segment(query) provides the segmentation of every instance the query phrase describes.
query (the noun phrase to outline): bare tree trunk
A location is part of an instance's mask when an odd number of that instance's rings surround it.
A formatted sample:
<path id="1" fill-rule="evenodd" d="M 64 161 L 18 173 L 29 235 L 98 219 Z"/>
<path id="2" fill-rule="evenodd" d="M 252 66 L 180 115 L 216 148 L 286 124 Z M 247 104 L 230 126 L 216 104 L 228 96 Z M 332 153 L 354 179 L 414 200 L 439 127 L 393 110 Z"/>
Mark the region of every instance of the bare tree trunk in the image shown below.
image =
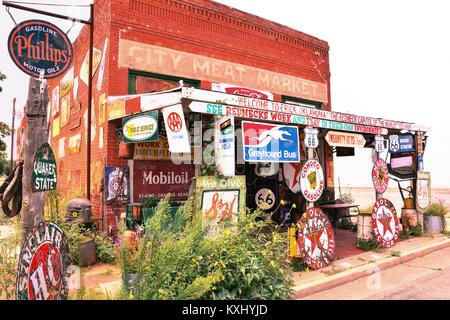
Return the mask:
<path id="1" fill-rule="evenodd" d="M 23 235 L 22 239 L 25 239 L 34 226 L 44 221 L 44 207 L 45 203 L 44 192 L 32 192 L 32 185 L 33 157 L 39 147 L 44 143 L 48 141 L 47 114 L 48 96 L 48 87 L 45 83 L 44 89 L 41 93 L 41 80 L 31 77 L 29 85 L 28 100 L 25 108 L 25 112 L 27 121 L 26 134 L 24 146 L 23 192 Z"/>

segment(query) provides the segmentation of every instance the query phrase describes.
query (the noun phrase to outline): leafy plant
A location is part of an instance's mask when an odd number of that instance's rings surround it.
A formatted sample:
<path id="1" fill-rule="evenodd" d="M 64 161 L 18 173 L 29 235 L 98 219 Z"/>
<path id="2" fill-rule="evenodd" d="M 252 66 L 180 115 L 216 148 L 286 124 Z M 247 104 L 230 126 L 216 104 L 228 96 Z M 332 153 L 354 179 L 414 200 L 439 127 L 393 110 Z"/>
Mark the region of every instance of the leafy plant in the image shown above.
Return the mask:
<path id="1" fill-rule="evenodd" d="M 290 265 L 291 269 L 295 272 L 298 272 L 309 271 L 309 268 L 307 264 L 302 259 L 292 258 L 290 261 Z"/>
<path id="2" fill-rule="evenodd" d="M 340 219 L 338 223 L 338 228 L 343 229 L 347 229 L 345 230 L 352 229 L 353 229 L 354 226 L 355 225 L 346 219 Z"/>
<path id="3" fill-rule="evenodd" d="M 156 198 L 152 197 L 151 197 L 144 199 L 142 202 L 142 204 L 144 207 L 153 208 L 157 206 L 157 202 Z"/>
<path id="4" fill-rule="evenodd" d="M 14 226 L 14 232 L 13 236 L 4 239 L 0 239 L 0 297 L 4 297 L 9 300 L 15 297 L 17 267 L 20 253 L 18 249 L 20 244 L 21 233 L 20 226 L 20 221 L 18 217 L 16 217 L 16 222 Z"/>
<path id="5" fill-rule="evenodd" d="M 116 259 L 116 248 L 111 240 L 106 236 L 102 234 L 96 236 L 95 240 L 96 244 L 96 254 L 98 258 L 101 262 L 108 263 L 115 263 Z"/>
<path id="6" fill-rule="evenodd" d="M 401 252 L 399 251 L 393 250 L 392 249 L 390 253 L 392 257 L 399 257 L 401 256 Z"/>
<path id="7" fill-rule="evenodd" d="M 374 238 L 357 238 L 357 241 L 356 246 L 366 251 L 371 251 L 375 250 L 379 248 L 379 245 L 376 239 Z"/>
<path id="8" fill-rule="evenodd" d="M 448 212 L 447 205 L 446 207 L 445 201 L 441 200 L 437 200 L 439 201 L 435 201 L 430 204 L 424 213 L 424 215 L 429 216 L 439 216 L 443 218 Z"/>

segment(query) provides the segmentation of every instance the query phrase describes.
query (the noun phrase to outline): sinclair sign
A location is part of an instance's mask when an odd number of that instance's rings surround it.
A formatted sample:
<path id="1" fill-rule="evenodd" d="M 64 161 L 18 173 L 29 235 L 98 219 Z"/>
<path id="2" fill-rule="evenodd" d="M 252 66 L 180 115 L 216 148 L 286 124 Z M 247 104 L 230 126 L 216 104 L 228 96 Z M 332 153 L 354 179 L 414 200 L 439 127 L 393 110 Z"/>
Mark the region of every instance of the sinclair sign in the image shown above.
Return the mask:
<path id="1" fill-rule="evenodd" d="M 64 32 L 56 26 L 50 23 L 39 20 L 28 20 L 19 24 L 11 31 L 8 41 L 8 48 L 10 56 L 16 65 L 24 72 L 33 77 L 40 77 L 42 72 L 44 78 L 53 78 L 65 73 L 71 65 L 73 57 L 73 51 L 71 42 Z"/>

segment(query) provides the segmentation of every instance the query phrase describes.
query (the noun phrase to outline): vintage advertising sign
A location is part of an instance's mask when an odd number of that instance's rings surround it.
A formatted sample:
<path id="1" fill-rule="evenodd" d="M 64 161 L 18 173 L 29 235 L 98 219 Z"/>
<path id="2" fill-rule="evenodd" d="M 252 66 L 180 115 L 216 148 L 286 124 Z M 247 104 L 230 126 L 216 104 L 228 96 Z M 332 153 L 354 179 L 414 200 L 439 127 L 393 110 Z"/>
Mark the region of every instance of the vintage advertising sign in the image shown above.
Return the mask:
<path id="1" fill-rule="evenodd" d="M 105 170 L 106 203 L 111 204 L 121 204 L 128 203 L 129 199 L 129 167 L 106 167 Z"/>
<path id="2" fill-rule="evenodd" d="M 417 177 L 416 200 L 416 208 L 419 212 L 424 213 L 428 207 L 430 203 L 431 195 L 431 179 L 430 172 L 417 171 Z"/>
<path id="3" fill-rule="evenodd" d="M 68 269 L 70 264 L 68 241 L 62 230 L 55 224 L 48 222 L 42 222 L 31 230 L 31 232 L 23 243 L 19 259 L 16 290 L 16 296 L 17 300 L 63 300 L 67 299 L 69 291 L 67 282 L 69 277 Z"/>
<path id="4" fill-rule="evenodd" d="M 64 76 L 62 80 L 60 82 L 60 96 L 63 97 L 69 93 L 73 86 L 74 78 L 74 67 L 72 67 Z"/>
<path id="5" fill-rule="evenodd" d="M 87 85 L 88 85 L 89 79 L 89 50 L 86 54 L 85 58 L 83 61 L 80 71 L 80 79 Z M 100 63 L 102 55 L 102 53 L 99 49 L 95 48 L 93 48 L 93 54 L 92 75 L 93 77 Z"/>
<path id="6" fill-rule="evenodd" d="M 68 144 L 68 154 L 76 154 L 80 152 L 81 148 L 82 141 L 82 137 L 81 133 L 73 136 L 69 137 Z"/>
<path id="7" fill-rule="evenodd" d="M 192 180 L 195 175 L 195 166 L 191 164 L 175 164 L 170 161 L 161 161 L 157 162 L 145 161 L 134 161 L 133 174 L 133 201 L 140 202 L 146 198 L 153 197 L 159 199 L 161 199 L 170 193 L 171 200 L 178 201 L 184 201 L 188 199 L 189 195 L 189 191 Z"/>
<path id="8" fill-rule="evenodd" d="M 166 132 L 169 144 L 169 151 L 175 153 L 190 153 L 191 151 L 189 136 L 185 121 L 183 109 L 181 103 L 173 106 L 167 107 L 163 109 L 163 114 L 165 125 Z"/>
<path id="9" fill-rule="evenodd" d="M 223 117 L 215 121 L 215 145 L 216 165 L 219 171 L 225 176 L 235 176 L 235 126 L 233 117 Z"/>
<path id="10" fill-rule="evenodd" d="M 171 156 L 169 150 L 169 145 L 168 140 L 160 135 L 157 141 L 150 142 L 136 143 L 134 147 L 134 160 L 170 160 Z"/>
<path id="11" fill-rule="evenodd" d="M 384 137 L 379 135 L 378 135 L 376 136 L 375 137 L 375 148 L 376 152 L 381 153 L 385 151 L 384 141 Z"/>
<path id="12" fill-rule="evenodd" d="M 307 201 L 314 202 L 318 200 L 322 194 L 324 189 L 325 182 L 322 168 L 319 162 L 312 160 L 308 160 L 303 167 L 301 172 L 300 179 L 301 190 L 303 195 Z"/>
<path id="13" fill-rule="evenodd" d="M 126 143 L 147 142 L 152 141 L 156 141 L 158 138 L 158 112 L 148 112 L 134 116 L 127 117 L 122 120 L 123 128 L 123 141 Z"/>
<path id="14" fill-rule="evenodd" d="M 300 163 L 284 163 L 283 166 L 283 172 L 286 184 L 293 193 L 297 193 L 301 191 L 300 182 L 300 175 L 302 167 L 302 163 L 298 162 Z"/>
<path id="15" fill-rule="evenodd" d="M 389 152 L 392 153 L 399 153 L 412 152 L 415 150 L 414 143 L 414 139 L 412 135 L 393 135 L 389 136 Z"/>
<path id="16" fill-rule="evenodd" d="M 238 221 L 240 215 L 245 214 L 246 192 L 246 181 L 245 176 L 238 176 L 223 178 L 218 178 L 210 176 L 199 176 L 196 180 L 195 202 L 197 210 L 201 211 L 202 217 L 202 226 L 207 229 L 208 236 L 214 236 L 223 231 L 226 227 L 231 226 Z"/>
<path id="17" fill-rule="evenodd" d="M 300 162 L 300 157 L 299 136 L 298 127 L 294 126 L 277 125 L 271 124 L 261 123 L 242 121 L 244 160 L 247 162 Z"/>
<path id="18" fill-rule="evenodd" d="M 326 136 L 325 139 L 330 146 L 337 147 L 361 148 L 363 148 L 366 143 L 366 141 L 363 135 L 359 134 L 348 133 L 333 131 L 329 131 Z"/>
<path id="19" fill-rule="evenodd" d="M 304 144 L 307 148 L 316 149 L 319 145 L 318 132 L 319 132 L 317 128 L 306 127 L 304 130 L 304 141 L 303 139 Z"/>
<path id="20" fill-rule="evenodd" d="M 303 215 L 298 224 L 298 229 L 297 242 L 299 251 L 298 255 L 306 258 L 306 263 L 310 268 L 315 270 L 323 268 L 331 264 L 335 256 L 335 237 L 333 229 L 327 217 L 320 208 L 313 207 L 308 209 Z"/>
<path id="21" fill-rule="evenodd" d="M 213 91 L 217 91 L 235 95 L 240 95 L 258 99 L 273 100 L 273 94 L 267 91 L 258 90 L 229 84 L 219 83 L 212 83 L 211 87 Z"/>
<path id="22" fill-rule="evenodd" d="M 379 193 L 383 193 L 387 190 L 388 186 L 389 178 L 389 174 L 388 170 L 387 165 L 384 160 L 380 159 L 377 159 L 372 169 L 372 180 L 375 190 Z"/>
<path id="23" fill-rule="evenodd" d="M 375 202 L 372 211 L 372 225 L 374 230 L 374 234 L 379 244 L 383 247 L 393 247 L 398 240 L 399 232 L 399 223 L 396 210 L 392 202 L 384 198 L 381 198 Z"/>
<path id="24" fill-rule="evenodd" d="M 276 196 L 272 190 L 268 188 L 261 188 L 256 192 L 255 197 L 255 202 L 260 209 L 264 210 L 268 210 L 272 209 L 277 201 Z"/>
<path id="25" fill-rule="evenodd" d="M 56 160 L 53 151 L 51 147 L 48 143 L 44 143 L 36 152 L 33 158 L 32 185 L 32 192 L 39 192 L 52 190 L 56 190 L 57 184 L 57 173 Z"/>
<path id="26" fill-rule="evenodd" d="M 62 75 L 70 67 L 73 57 L 73 52 L 72 45 L 66 33 L 51 23 L 39 20 L 27 20 L 17 25 L 11 32 L 8 39 L 8 48 L 10 56 L 16 65 L 25 73 L 33 77 L 39 78 L 42 72 L 45 79 L 56 77 Z"/>

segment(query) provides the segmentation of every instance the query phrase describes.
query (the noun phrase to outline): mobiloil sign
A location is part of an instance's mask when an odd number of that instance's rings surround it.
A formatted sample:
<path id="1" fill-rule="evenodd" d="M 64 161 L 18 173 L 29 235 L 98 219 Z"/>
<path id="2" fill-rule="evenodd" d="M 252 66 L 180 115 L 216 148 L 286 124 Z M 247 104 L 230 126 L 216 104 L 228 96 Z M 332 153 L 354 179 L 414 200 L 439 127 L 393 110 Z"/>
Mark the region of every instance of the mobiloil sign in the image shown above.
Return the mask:
<path id="1" fill-rule="evenodd" d="M 50 23 L 39 20 L 28 20 L 19 24 L 11 31 L 8 41 L 8 48 L 10 56 L 16 65 L 24 72 L 33 77 L 40 77 L 42 72 L 44 78 L 54 78 L 64 73 L 71 65 L 73 57 L 73 51 L 71 42 L 64 32 L 56 26 Z"/>

